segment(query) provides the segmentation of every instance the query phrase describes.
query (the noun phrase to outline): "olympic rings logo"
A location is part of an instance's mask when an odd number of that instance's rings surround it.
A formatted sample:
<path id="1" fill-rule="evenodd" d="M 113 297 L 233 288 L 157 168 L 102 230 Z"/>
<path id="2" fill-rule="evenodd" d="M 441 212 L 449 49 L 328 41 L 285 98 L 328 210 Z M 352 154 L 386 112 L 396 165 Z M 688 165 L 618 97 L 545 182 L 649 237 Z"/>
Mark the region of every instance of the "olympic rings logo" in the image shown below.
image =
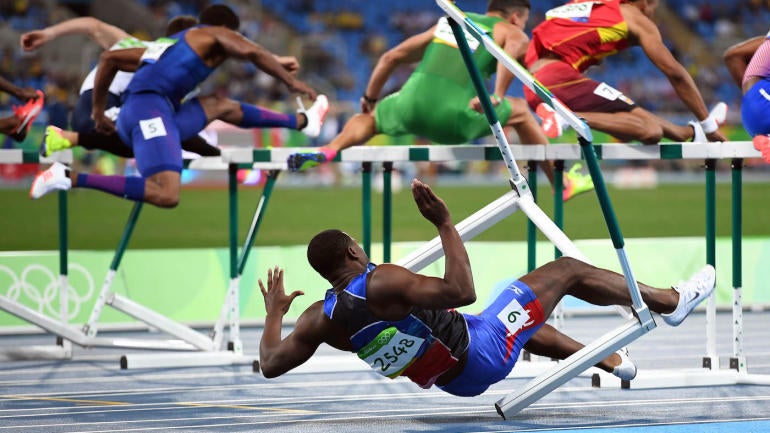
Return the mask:
<path id="1" fill-rule="evenodd" d="M 0 274 L 4 273 L 10 276 L 11 282 L 6 293 L 7 297 L 17 302 L 21 302 L 20 298 L 23 294 L 24 303 L 39 312 L 60 319 L 60 311 L 58 302 L 54 302 L 58 299 L 60 281 L 59 277 L 46 267 L 39 264 L 31 264 L 24 267 L 19 277 L 11 268 L 0 264 Z M 72 320 L 76 318 L 84 304 L 91 299 L 95 291 L 94 279 L 85 267 L 75 263 L 68 265 L 67 291 L 68 307 L 67 320 Z M 71 284 L 73 271 L 82 276 L 86 286 L 85 293 L 81 295 Z M 42 291 L 34 284 L 42 282 Z"/>

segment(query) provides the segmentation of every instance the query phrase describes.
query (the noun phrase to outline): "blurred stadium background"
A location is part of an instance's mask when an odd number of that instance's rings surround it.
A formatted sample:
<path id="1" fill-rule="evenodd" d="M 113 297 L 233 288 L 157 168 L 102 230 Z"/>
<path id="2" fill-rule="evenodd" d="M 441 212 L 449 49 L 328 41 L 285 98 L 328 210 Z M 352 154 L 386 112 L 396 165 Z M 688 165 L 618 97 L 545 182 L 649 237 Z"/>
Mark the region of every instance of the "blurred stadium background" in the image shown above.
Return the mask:
<path id="1" fill-rule="evenodd" d="M 432 0 L 305 0 L 261 1 L 227 0 L 240 16 L 243 34 L 274 52 L 299 57 L 302 78 L 328 96 L 333 106 L 320 137 L 310 142 L 302 134 L 285 131 L 218 131 L 221 145 L 258 146 L 318 146 L 330 141 L 357 107 L 374 63 L 383 52 L 410 35 L 430 27 L 441 14 Z M 65 128 L 82 80 L 98 59 L 100 48 L 84 36 L 66 36 L 31 54 L 19 49 L 20 34 L 79 16 L 92 16 L 120 27 L 142 39 L 159 38 L 168 19 L 181 14 L 194 14 L 212 2 L 173 0 L 0 0 L 0 74 L 20 86 L 43 89 L 46 94 L 46 107 L 23 144 L 2 136 L 2 148 L 37 149 L 48 123 Z M 227 268 L 223 249 L 227 244 L 225 174 L 186 173 L 182 204 L 175 210 L 146 209 L 130 248 L 162 248 L 218 249 L 191 270 L 181 253 L 130 255 L 118 291 L 144 284 L 149 303 L 172 285 L 198 307 L 176 306 L 190 314 L 167 313 L 179 320 L 200 320 L 211 312 L 197 314 L 218 302 Z M 621 224 L 630 238 L 692 236 L 685 252 L 657 241 L 640 246 L 638 257 L 647 259 L 640 280 L 648 276 L 662 283 L 703 262 L 703 161 L 664 161 L 642 162 L 602 161 Z M 770 0 L 661 0 L 656 19 L 668 46 L 692 74 L 709 107 L 721 100 L 731 106 L 725 131 L 732 141 L 749 139 L 740 122 L 740 94 L 723 65 L 721 55 L 727 46 L 751 36 L 765 34 L 770 20 Z M 282 175 L 277 188 L 292 189 L 273 201 L 256 244 L 266 247 L 300 245 L 317 231 L 333 225 L 352 229 L 354 237 L 360 234 L 360 193 L 356 188 L 360 166 L 335 163 L 307 173 Z M 12 261 L 3 251 L 55 250 L 57 246 L 54 197 L 30 203 L 26 193 L 38 165 L 0 165 L 0 227 L 0 265 Z M 96 280 L 101 279 L 131 204 L 93 191 L 70 192 L 70 226 L 73 261 L 90 262 Z M 459 163 L 453 164 L 399 165 L 395 182 L 404 184 L 413 176 L 427 177 L 444 194 L 454 197 L 450 205 L 458 220 L 506 191 L 506 172 L 503 163 Z M 681 124 L 693 119 L 667 81 L 638 48 L 611 57 L 588 73 L 622 90 L 642 106 Z M 246 63 L 230 62 L 204 83 L 203 93 L 215 93 L 278 110 L 295 110 L 294 98 L 281 84 Z M 770 210 L 765 204 L 770 183 L 770 167 L 758 159 L 745 162 L 745 235 L 761 240 L 751 246 L 749 264 L 757 291 L 770 250 L 767 245 Z M 280 261 L 307 271 L 301 247 L 286 254 L 270 249 L 244 277 L 242 297 L 250 300 L 243 317 L 262 317 L 261 303 L 255 293 L 255 276 Z M 595 200 L 578 199 L 567 206 L 566 231 L 576 239 L 607 238 Z M 396 197 L 393 240 L 400 242 L 432 238 L 432 230 L 416 213 L 407 193 Z M 76 152 L 77 167 L 110 175 L 130 170 L 123 160 L 98 153 Z M 729 184 L 719 186 L 717 235 L 720 239 L 720 263 L 728 264 L 721 251 L 729 252 Z M 492 231 L 480 240 L 523 240 L 523 217 Z M 544 18 L 545 11 L 564 2 L 552 0 L 533 0 L 528 30 Z M 255 192 L 242 187 L 241 234 L 247 230 Z M 502 277 L 481 270 L 477 287 L 490 290 L 496 281 L 520 269 L 505 268 Z M 379 136 L 369 144 L 429 144 L 418 137 L 390 138 Z M 397 71 L 385 87 L 385 93 L 396 91 L 412 72 L 406 68 Z M 147 269 L 145 263 L 160 262 L 173 256 L 183 272 L 167 266 L 161 272 Z M 486 0 L 462 0 L 459 5 L 466 11 L 484 12 Z M 323 287 L 316 277 L 296 277 L 287 283 Z M 0 94 L 0 115 L 9 114 L 14 101 Z M 379 208 L 374 207 L 374 241 L 381 240 Z M 720 182 L 729 179 L 729 160 L 719 161 Z M 602 255 L 597 264 L 612 267 L 616 261 L 611 253 Z M 259 185 L 260 178 L 244 171 L 241 180 Z M 511 252 L 483 254 L 494 263 Z M 753 294 L 750 301 L 767 303 L 769 295 Z M 574 135 L 567 134 L 553 142 L 576 143 Z M 539 248 L 544 261 L 553 256 L 552 248 Z M 521 86 L 515 82 L 508 93 L 521 97 Z M 461 192 L 450 189 L 459 184 L 477 189 Z M 611 142 L 611 138 L 597 133 L 595 143 Z M 678 259 L 687 254 L 684 267 L 677 266 Z M 729 293 L 725 290 L 719 297 L 726 304 Z M 206 279 L 199 274 L 216 267 Z M 550 214 L 550 200 L 545 200 L 544 209 Z M 102 250 L 94 257 L 87 250 Z M 141 263 L 131 268 L 131 258 Z M 727 290 L 729 274 L 723 274 Z M 494 144 L 490 138 L 478 142 Z M 618 194 L 615 188 L 629 188 Z"/>
<path id="2" fill-rule="evenodd" d="M 318 145 L 325 143 L 337 132 L 347 117 L 358 110 L 358 99 L 364 90 L 374 62 L 386 50 L 408 36 L 430 27 L 439 16 L 439 8 L 431 1 L 394 0 L 386 2 L 358 0 L 291 0 L 270 2 L 235 0 L 226 2 L 236 9 L 242 21 L 242 33 L 276 53 L 296 55 L 300 60 L 302 78 L 330 97 L 333 107 L 322 136 L 309 144 L 303 135 L 282 131 L 266 131 L 239 138 L 240 143 L 259 146 Z M 120 27 L 143 39 L 158 38 L 168 19 L 181 14 L 195 14 L 209 2 L 201 0 L 116 0 L 107 2 L 83 0 L 2 0 L 0 4 L 0 74 L 19 85 L 43 89 L 47 95 L 45 113 L 37 119 L 34 130 L 21 146 L 4 136 L 2 147 L 38 148 L 45 124 L 51 124 L 65 128 L 82 79 L 98 58 L 100 48 L 84 36 L 64 37 L 31 54 L 19 49 L 19 34 L 78 16 L 90 15 Z M 657 20 L 668 46 L 693 75 L 708 105 L 724 100 L 730 107 L 727 132 L 732 140 L 747 139 L 739 118 L 740 94 L 722 63 L 721 54 L 726 47 L 747 37 L 766 33 L 770 15 L 769 2 L 757 0 L 661 0 Z M 674 121 L 683 123 L 693 119 L 663 76 L 637 47 L 612 57 L 589 73 L 596 79 L 606 81 L 630 96 L 639 104 Z M 246 63 L 230 62 L 204 84 L 204 93 L 221 93 L 240 100 L 281 110 L 295 110 L 294 99 L 280 83 Z M 122 170 L 122 161 L 97 154 L 78 153 L 78 162 L 96 171 L 111 172 Z M 5 166 L 1 169 L 3 186 L 18 180 L 23 183 L 37 168 Z M 545 11 L 561 3 L 557 0 L 533 0 L 529 29 L 543 19 Z M 495 167 L 459 164 L 434 168 L 438 170 L 463 173 L 494 170 Z M 385 88 L 385 93 L 396 91 L 412 71 L 405 68 L 396 72 Z M 465 10 L 483 12 L 487 0 L 463 0 L 462 6 Z M 380 137 L 372 143 L 420 143 L 413 136 L 397 140 Z M 0 95 L 0 112 L 9 113 L 13 102 L 8 95 Z M 326 172 L 325 183 L 341 183 L 345 179 Z M 675 163 L 660 167 L 687 171 L 690 166 Z M 514 82 L 509 93 L 518 97 L 522 93 L 521 86 Z M 598 135 L 596 142 L 611 141 L 609 137 Z M 568 136 L 558 140 L 571 142 Z"/>
<path id="3" fill-rule="evenodd" d="M 433 1 L 394 0 L 386 2 L 358 0 L 288 0 L 284 1 L 228 0 L 242 19 L 242 33 L 276 53 L 294 55 L 300 59 L 302 78 L 330 97 L 333 106 L 320 138 L 309 141 L 303 134 L 285 130 L 219 131 L 221 145 L 257 146 L 314 146 L 326 143 L 337 133 L 347 118 L 358 110 L 358 99 L 363 93 L 373 65 L 383 52 L 410 35 L 430 27 L 441 14 Z M 18 85 L 45 89 L 47 106 L 23 144 L 2 136 L 2 148 L 38 149 L 46 124 L 66 128 L 82 80 L 98 59 L 101 49 L 86 36 L 65 36 L 30 54 L 19 49 L 19 36 L 26 31 L 42 28 L 76 16 L 92 16 L 118 26 L 143 39 L 159 38 L 168 19 L 181 14 L 196 14 L 211 1 L 200 0 L 115 0 L 107 1 L 0 0 L 0 74 Z M 668 46 L 693 75 L 709 107 L 721 100 L 729 103 L 728 123 L 724 129 L 732 141 L 749 139 L 740 122 L 740 91 L 732 82 L 720 56 L 724 49 L 737 41 L 766 32 L 770 16 L 770 1 L 750 0 L 661 0 L 656 19 Z M 668 82 L 637 47 L 608 58 L 604 64 L 592 69 L 589 74 L 622 90 L 642 106 L 680 123 L 693 119 Z M 294 99 L 281 84 L 248 63 L 230 61 L 203 84 L 203 93 L 215 93 L 278 110 L 293 111 L 296 107 Z M 614 187 L 652 188 L 661 183 L 688 182 L 702 186 L 702 161 L 663 161 L 643 162 L 603 161 L 603 167 Z M 440 183 L 499 185 L 506 171 L 502 163 L 459 162 L 454 164 L 397 165 L 396 186 L 418 175 Z M 281 176 L 278 187 L 348 186 L 358 184 L 360 167 L 354 164 L 334 164 L 306 173 Z M 29 220 L 25 215 L 26 204 L 10 206 L 13 200 L 27 197 L 20 190 L 27 188 L 38 168 L 35 164 L 0 165 L 0 192 L 19 191 L 6 200 L 9 208 L 18 210 L 14 219 L 5 218 L 5 228 Z M 76 165 L 83 169 L 109 174 L 131 170 L 130 162 L 99 152 L 76 151 Z M 184 180 L 190 186 L 224 186 L 224 173 L 185 173 Z M 746 181 L 770 182 L 770 168 L 759 159 L 746 161 Z M 534 0 L 528 29 L 544 19 L 545 11 L 559 4 L 560 0 Z M 369 144 L 428 144 L 418 137 L 378 137 Z M 393 75 L 384 92 L 395 92 L 412 72 L 404 67 Z M 464 10 L 484 12 L 487 0 L 462 0 Z M 9 114 L 14 101 L 3 93 L 0 97 L 0 114 Z M 255 173 L 243 172 L 242 181 L 257 184 L 264 180 Z M 574 135 L 569 133 L 553 142 L 575 143 Z M 0 250 L 18 249 L 18 242 L 0 243 Z M 509 94 L 521 96 L 521 85 L 514 81 Z M 597 133 L 595 143 L 610 142 L 613 138 Z M 729 161 L 719 161 L 718 170 L 727 172 Z M 491 137 L 478 142 L 493 144 Z"/>

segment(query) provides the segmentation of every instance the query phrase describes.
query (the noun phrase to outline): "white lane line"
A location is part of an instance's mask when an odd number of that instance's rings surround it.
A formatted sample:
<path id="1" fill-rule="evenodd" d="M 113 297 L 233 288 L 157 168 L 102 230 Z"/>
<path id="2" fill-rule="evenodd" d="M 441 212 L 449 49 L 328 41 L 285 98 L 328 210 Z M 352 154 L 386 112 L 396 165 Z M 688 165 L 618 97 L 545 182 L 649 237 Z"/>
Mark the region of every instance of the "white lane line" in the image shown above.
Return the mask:
<path id="1" fill-rule="evenodd" d="M 232 419 L 254 420 L 252 424 L 265 424 L 272 423 L 281 424 L 311 422 L 354 421 L 375 418 L 379 419 L 443 415 L 473 415 L 494 413 L 493 405 L 489 404 L 466 405 L 456 406 L 442 406 L 438 412 L 435 407 L 417 408 L 413 407 L 392 409 L 365 409 L 366 415 L 361 415 L 362 410 L 313 412 L 309 413 L 293 413 L 287 412 L 295 409 L 287 409 L 286 413 L 259 414 L 193 417 L 160 418 L 150 419 L 92 422 L 77 422 L 79 426 L 94 426 L 124 424 L 157 423 L 177 421 Z M 582 409 L 614 407 L 645 407 L 694 405 L 702 408 L 704 404 L 717 402 L 721 404 L 763 400 L 770 400 L 770 395 L 759 398 L 755 396 L 723 397 L 677 398 L 657 400 L 610 400 L 586 402 L 558 402 L 546 404 L 536 404 L 526 410 Z M 11 429 L 59 427 L 72 424 L 51 423 L 47 424 L 0 426 L 0 430 Z M 186 408 L 180 406 L 163 408 L 180 412 L 194 407 Z M 275 415 L 295 415 L 290 419 L 275 419 Z M 263 410 L 263 408 L 243 406 L 250 410 Z M 183 428 L 171 425 L 162 428 Z M 116 430 L 111 431 L 134 431 L 134 429 Z M 745 420 L 765 418 L 746 418 Z M 270 420 L 260 421 L 266 418 Z M 231 425 L 243 425 L 239 423 Z M 232 424 L 220 424 L 224 426 Z M 308 416 L 312 414 L 319 416 Z"/>
<path id="2" fill-rule="evenodd" d="M 335 418 L 319 420 L 318 419 L 290 421 L 263 421 L 244 423 L 224 423 L 210 424 L 172 425 L 157 427 L 149 427 L 125 429 L 94 430 L 82 431 L 71 431 L 71 433 L 100 433 L 168 430 L 209 428 L 213 427 L 254 426 L 268 424 L 272 425 L 279 424 L 292 424 L 325 423 L 358 421 L 363 422 L 375 419 L 397 419 L 415 416 L 411 414 L 402 414 L 395 416 L 362 416 L 350 418 Z M 739 419 L 718 419 L 706 421 L 695 421 L 691 423 L 684 421 L 638 423 L 619 423 L 611 425 L 577 427 L 547 427 L 525 428 L 516 427 L 516 431 L 521 432 L 556 431 L 564 431 L 603 428 L 617 428 L 695 424 L 700 425 L 706 425 L 720 423 L 737 422 L 765 421 L 770 419 L 766 417 L 756 417 Z M 449 412 L 434 412 L 429 415 L 435 417 L 465 415 L 474 415 L 474 421 L 480 412 L 471 410 L 458 410 Z M 511 432 L 511 429 L 500 430 L 482 431 L 486 433 L 499 432 Z M 497 422 L 506 422 L 502 419 Z"/>

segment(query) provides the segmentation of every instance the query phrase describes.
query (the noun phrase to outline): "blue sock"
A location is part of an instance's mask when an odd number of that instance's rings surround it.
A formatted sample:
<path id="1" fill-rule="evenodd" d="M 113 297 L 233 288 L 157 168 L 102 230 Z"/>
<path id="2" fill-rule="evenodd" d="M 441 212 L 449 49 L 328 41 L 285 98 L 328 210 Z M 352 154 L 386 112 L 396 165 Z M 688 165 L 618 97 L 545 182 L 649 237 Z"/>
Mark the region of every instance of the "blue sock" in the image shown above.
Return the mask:
<path id="1" fill-rule="evenodd" d="M 143 201 L 144 197 L 145 179 L 141 177 L 107 176 L 101 175 L 80 173 L 77 177 L 77 186 L 80 187 L 99 190 L 120 197 L 135 201 Z"/>
<path id="2" fill-rule="evenodd" d="M 243 113 L 243 117 L 239 125 L 244 128 L 267 127 L 278 127 L 292 129 L 296 129 L 297 123 L 296 115 L 292 114 L 279 113 L 249 104 L 241 103 L 241 108 Z"/>

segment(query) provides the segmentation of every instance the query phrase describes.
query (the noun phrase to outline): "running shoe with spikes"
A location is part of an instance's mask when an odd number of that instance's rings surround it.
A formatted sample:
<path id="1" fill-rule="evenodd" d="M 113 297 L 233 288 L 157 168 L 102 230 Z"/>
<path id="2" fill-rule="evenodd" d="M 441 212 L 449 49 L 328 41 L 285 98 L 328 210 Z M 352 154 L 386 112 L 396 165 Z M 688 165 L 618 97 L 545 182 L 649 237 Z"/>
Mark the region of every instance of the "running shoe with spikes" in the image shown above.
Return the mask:
<path id="1" fill-rule="evenodd" d="M 765 162 L 770 163 L 770 136 L 762 134 L 756 136 L 752 139 L 753 145 L 755 149 L 761 152 L 762 158 Z"/>
<path id="2" fill-rule="evenodd" d="M 719 126 L 723 125 L 726 121 L 727 114 L 728 110 L 728 105 L 724 102 L 720 101 L 712 107 L 709 114 L 716 121 Z"/>
<path id="3" fill-rule="evenodd" d="M 62 134 L 62 130 L 56 126 L 50 125 L 46 127 L 44 139 L 40 146 L 39 152 L 41 156 L 48 157 L 52 155 L 55 152 L 67 149 L 73 147 L 73 144 L 66 138 Z"/>
<path id="4" fill-rule="evenodd" d="M 30 190 L 30 199 L 37 199 L 47 194 L 56 190 L 69 190 L 72 185 L 71 180 L 67 175 L 67 168 L 63 163 L 55 162 L 46 170 L 41 172 L 35 177 Z"/>
<path id="5" fill-rule="evenodd" d="M 11 131 L 11 135 L 17 137 L 21 138 L 25 137 L 34 121 L 41 112 L 44 102 L 44 95 L 42 91 L 38 90 L 36 92 L 38 96 L 36 99 L 31 99 L 21 106 L 14 106 L 12 107 L 14 114 L 19 120 L 19 124 Z"/>
<path id="6" fill-rule="evenodd" d="M 706 265 L 695 274 L 688 280 L 680 283 L 672 288 L 679 294 L 678 303 L 674 311 L 670 313 L 660 315 L 669 326 L 678 326 L 693 310 L 700 303 L 714 292 L 715 286 L 715 271 L 714 267 L 710 265 Z"/>
<path id="7" fill-rule="evenodd" d="M 536 113 L 541 119 L 541 127 L 546 136 L 550 138 L 558 138 L 563 134 L 565 127 L 565 122 L 561 115 L 556 112 L 553 108 L 544 103 L 540 103 L 536 109 Z"/>
<path id="8" fill-rule="evenodd" d="M 296 98 L 300 108 L 296 112 L 305 115 L 307 120 L 305 127 L 301 129 L 304 134 L 312 138 L 319 137 L 322 125 L 329 110 L 329 103 L 327 97 L 321 94 L 316 99 L 309 109 L 305 109 L 300 97 Z"/>
<path id="9" fill-rule="evenodd" d="M 326 156 L 321 152 L 309 152 L 307 153 L 295 153 L 290 155 L 287 159 L 287 165 L 290 172 L 300 172 L 319 165 L 326 162 Z"/>
<path id="10" fill-rule="evenodd" d="M 582 164 L 576 162 L 565 175 L 565 179 L 563 193 L 563 201 L 565 202 L 576 196 L 594 189 L 594 185 L 590 175 L 581 173 Z"/>
<path id="11" fill-rule="evenodd" d="M 718 102 L 711 110 L 709 114 L 716 122 L 720 126 L 725 123 L 728 109 L 727 103 L 722 102 Z M 709 141 L 703 128 L 699 122 L 695 121 L 691 121 L 687 123 L 693 128 L 694 132 L 691 142 L 696 143 L 707 143 Z"/>
<path id="12" fill-rule="evenodd" d="M 613 369 L 612 374 L 622 380 L 628 381 L 632 380 L 636 377 L 637 371 L 637 367 L 634 362 L 630 359 L 627 348 L 622 348 L 615 353 L 621 358 L 621 363 Z"/>

